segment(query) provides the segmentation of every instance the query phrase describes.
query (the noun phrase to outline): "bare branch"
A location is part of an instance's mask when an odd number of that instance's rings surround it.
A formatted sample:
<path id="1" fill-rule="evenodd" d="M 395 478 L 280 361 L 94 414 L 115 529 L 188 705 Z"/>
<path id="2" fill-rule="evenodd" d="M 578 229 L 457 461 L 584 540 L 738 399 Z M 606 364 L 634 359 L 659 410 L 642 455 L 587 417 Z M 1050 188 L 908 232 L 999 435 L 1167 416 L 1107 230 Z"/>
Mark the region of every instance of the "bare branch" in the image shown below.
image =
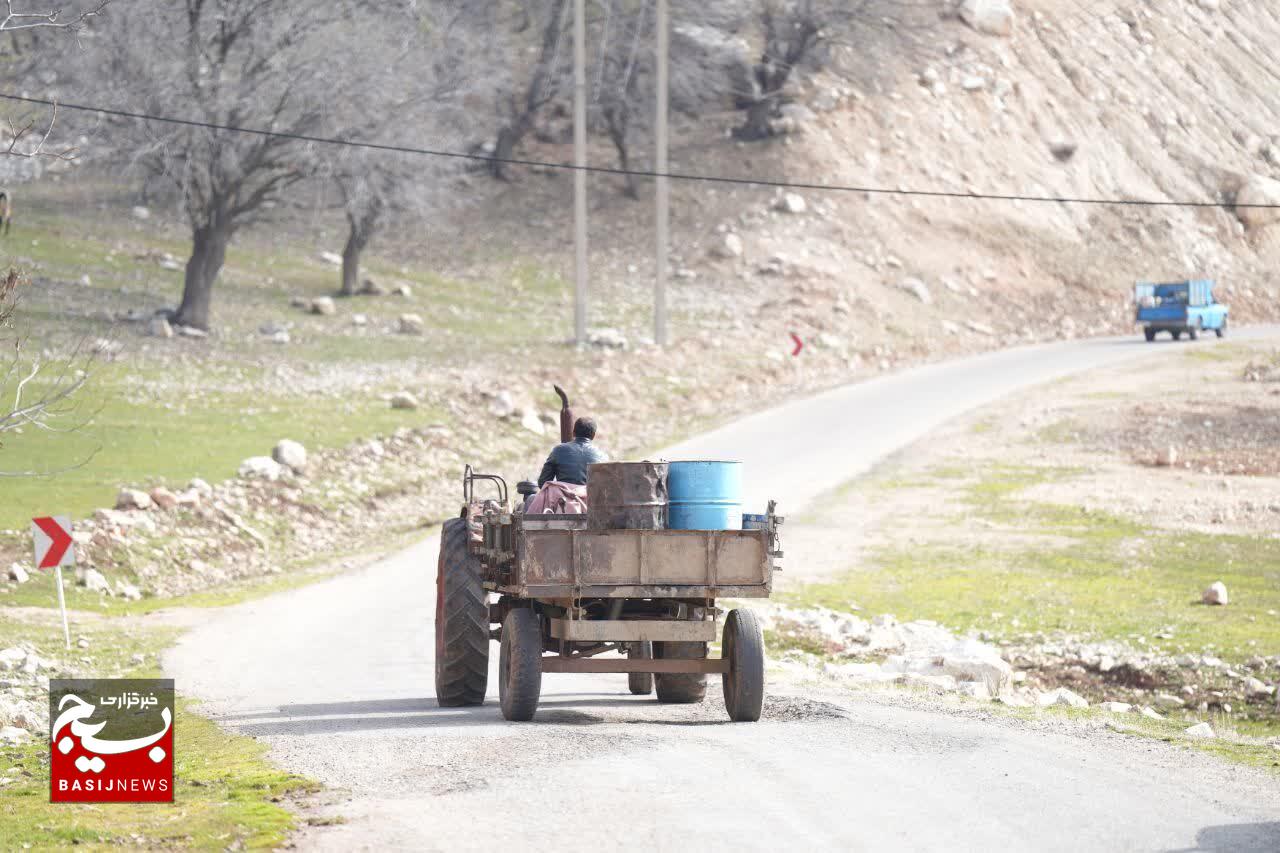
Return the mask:
<path id="1" fill-rule="evenodd" d="M 43 133 L 33 146 L 26 147 L 21 144 L 25 138 L 31 135 L 35 127 L 34 118 L 21 127 L 14 124 L 11 118 L 7 118 L 9 141 L 7 147 L 0 152 L 0 156 L 11 156 L 23 158 L 45 158 L 64 161 L 75 161 L 79 151 L 74 147 L 56 151 L 46 151 L 45 147 L 53 131 L 57 117 L 57 106 L 55 102 L 49 122 Z"/>
<path id="2" fill-rule="evenodd" d="M 0 32 L 6 32 L 38 28 L 52 28 L 78 32 L 90 20 L 102 14 L 111 0 L 101 0 L 94 7 L 71 18 L 63 19 L 63 10 L 57 9 L 46 11 L 19 11 L 14 9 L 14 0 L 3 0 L 3 4 L 0 8 Z"/>

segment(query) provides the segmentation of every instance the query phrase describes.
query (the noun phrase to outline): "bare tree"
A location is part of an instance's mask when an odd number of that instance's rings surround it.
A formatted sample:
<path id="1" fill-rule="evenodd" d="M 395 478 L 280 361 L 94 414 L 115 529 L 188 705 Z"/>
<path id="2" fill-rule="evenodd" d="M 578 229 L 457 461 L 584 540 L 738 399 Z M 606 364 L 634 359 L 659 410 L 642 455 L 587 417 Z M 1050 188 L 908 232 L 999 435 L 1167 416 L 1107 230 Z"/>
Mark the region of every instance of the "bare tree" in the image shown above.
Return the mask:
<path id="1" fill-rule="evenodd" d="M 513 157 L 516 148 L 533 127 L 541 111 L 560 94 L 569 72 L 572 51 L 567 48 L 568 0 L 550 0 L 539 4 L 536 13 L 526 8 L 522 14 L 520 33 L 535 15 L 542 23 L 540 40 L 536 48 L 536 57 L 521 88 L 514 79 L 508 85 L 508 90 L 499 97 L 505 117 L 494 143 L 490 171 L 495 178 L 507 179 L 506 162 Z"/>
<path id="2" fill-rule="evenodd" d="M 73 399 L 89 379 L 96 354 L 82 339 L 69 356 L 45 358 L 29 355 L 23 337 L 18 333 L 8 340 L 24 279 L 17 270 L 12 270 L 0 279 L 0 344 L 6 353 L 0 363 L 0 451 L 3 447 L 3 435 L 30 428 L 50 432 L 67 432 L 83 427 L 87 420 L 80 411 L 79 401 Z M 31 476 L 48 472 L 8 470 L 0 465 L 0 477 Z"/>
<path id="3" fill-rule="evenodd" d="M 342 72 L 344 24 L 377 13 L 371 3 L 337 4 L 322 0 L 296 0 L 288 4 L 249 0 L 134 0 L 128 25 L 105 39 L 100 64 L 108 67 L 112 94 L 142 113 L 191 117 L 203 126 L 143 123 L 136 159 L 152 176 L 167 179 L 179 194 L 192 232 L 192 252 L 186 267 L 182 300 L 173 317 L 177 324 L 208 329 L 213 293 L 231 241 L 239 230 L 261 220 L 295 185 L 312 175 L 319 161 L 312 145 L 296 140 L 297 135 L 316 135 L 325 128 L 331 103 L 364 96 L 360 80 Z M 236 132 L 218 127 L 251 128 L 268 133 Z M 120 125 L 122 134 L 137 127 Z"/>
<path id="4" fill-rule="evenodd" d="M 89 21 L 102 13 L 112 0 L 99 0 L 91 7 L 78 13 L 74 11 L 69 15 L 64 16 L 64 10 L 59 8 L 38 11 L 15 9 L 14 0 L 2 0 L 0 7 L 0 32 L 7 32 L 40 28 L 55 28 L 77 32 Z"/>
<path id="5" fill-rule="evenodd" d="M 397 21 L 370 20 L 360 42 L 380 45 L 381 50 L 360 52 L 348 58 L 347 73 L 364 77 L 367 96 L 333 105 L 330 135 L 345 138 L 362 135 L 384 144 L 412 144 L 429 137 L 435 147 L 458 148 L 475 122 L 474 111 L 466 108 L 465 97 L 478 65 L 473 59 L 475 34 L 467 31 L 473 20 L 466 12 L 448 8 L 444 3 L 418 3 L 408 12 L 418 16 L 419 26 L 406 28 Z M 458 161 L 358 148 L 331 148 L 320 152 L 326 161 L 317 176 L 333 186 L 348 226 L 339 294 L 346 297 L 359 292 L 361 255 L 379 230 L 394 217 L 425 213 L 439 196 L 443 183 L 459 171 Z"/>

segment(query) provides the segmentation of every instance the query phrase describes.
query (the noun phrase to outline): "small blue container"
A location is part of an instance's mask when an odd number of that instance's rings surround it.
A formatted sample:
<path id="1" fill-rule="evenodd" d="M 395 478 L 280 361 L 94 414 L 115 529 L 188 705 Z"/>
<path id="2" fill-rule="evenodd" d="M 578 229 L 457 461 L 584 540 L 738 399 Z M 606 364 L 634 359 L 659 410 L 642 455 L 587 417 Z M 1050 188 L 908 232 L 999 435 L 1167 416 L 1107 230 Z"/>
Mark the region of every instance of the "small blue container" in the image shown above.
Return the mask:
<path id="1" fill-rule="evenodd" d="M 742 482 L 741 463 L 718 461 L 681 461 L 669 463 L 668 470 L 669 529 L 700 530 L 740 530 L 744 527 L 741 507 Z"/>
<path id="2" fill-rule="evenodd" d="M 762 530 L 767 528 L 767 516 L 759 514 L 743 514 L 742 519 L 742 530 Z"/>

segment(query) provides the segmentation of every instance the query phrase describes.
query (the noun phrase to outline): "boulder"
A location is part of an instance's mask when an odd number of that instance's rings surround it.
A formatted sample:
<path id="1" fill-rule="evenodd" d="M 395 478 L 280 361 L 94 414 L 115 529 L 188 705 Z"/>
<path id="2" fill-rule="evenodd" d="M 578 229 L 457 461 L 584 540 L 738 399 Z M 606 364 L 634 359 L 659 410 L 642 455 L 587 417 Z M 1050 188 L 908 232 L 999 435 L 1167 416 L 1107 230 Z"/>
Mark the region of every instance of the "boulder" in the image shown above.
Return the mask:
<path id="1" fill-rule="evenodd" d="M 308 309 L 310 313 L 323 316 L 331 316 L 336 314 L 336 305 L 334 301 L 331 297 L 326 296 L 313 299 L 310 304 Z"/>
<path id="2" fill-rule="evenodd" d="M 405 391 L 401 391 L 392 395 L 390 399 L 390 405 L 392 409 L 403 410 L 413 410 L 417 409 L 419 404 L 417 399 L 412 393 Z"/>
<path id="3" fill-rule="evenodd" d="M 19 563 L 15 562 L 10 565 L 7 573 L 8 579 L 13 581 L 18 584 L 26 583 L 29 579 L 29 574 L 25 568 Z"/>
<path id="4" fill-rule="evenodd" d="M 181 336 L 196 339 L 203 339 L 207 338 L 209 334 L 206 330 L 187 325 L 179 325 L 176 330 Z"/>
<path id="5" fill-rule="evenodd" d="M 546 428 L 542 420 L 535 409 L 531 408 L 526 408 L 523 412 L 521 419 L 521 426 L 526 429 L 538 435 L 545 435 Z"/>
<path id="6" fill-rule="evenodd" d="M 932 303 L 932 298 L 931 293 L 927 285 L 921 280 L 917 278 L 907 278 L 901 282 L 900 287 L 913 295 L 924 304 L 928 305 Z"/>
<path id="7" fill-rule="evenodd" d="M 1036 698 L 1036 704 L 1042 707 L 1062 706 L 1076 708 L 1088 707 L 1088 701 L 1074 692 L 1066 688 L 1061 687 L 1048 692 L 1039 694 Z"/>
<path id="8" fill-rule="evenodd" d="M 134 206 L 131 211 L 134 218 L 143 221 L 149 220 L 151 215 L 150 210 L 144 206 Z"/>
<path id="9" fill-rule="evenodd" d="M 0 671 L 14 671 L 20 669 L 27 656 L 27 652 L 20 647 L 10 647 L 0 650 Z"/>
<path id="10" fill-rule="evenodd" d="M 213 490 L 212 486 L 202 479 L 198 478 L 193 478 L 188 484 L 188 489 L 202 496 L 208 496 L 212 494 Z"/>
<path id="11" fill-rule="evenodd" d="M 0 742 L 10 745 L 18 745 L 24 743 L 29 736 L 29 733 L 23 729 L 12 726 L 0 727 Z"/>
<path id="12" fill-rule="evenodd" d="M 324 262 L 333 266 L 342 266 L 343 262 L 342 256 L 336 253 L 327 251 L 324 251 L 319 254 L 319 258 Z"/>
<path id="13" fill-rule="evenodd" d="M 588 343 L 595 347 L 616 350 L 624 350 L 628 348 L 629 342 L 625 335 L 617 329 L 609 328 L 603 328 L 590 333 L 588 337 Z"/>
<path id="14" fill-rule="evenodd" d="M 399 317 L 397 329 L 398 333 L 409 335 L 421 335 L 425 334 L 425 323 L 422 317 L 416 314 L 404 314 Z"/>
<path id="15" fill-rule="evenodd" d="M 152 499 L 148 493 L 140 490 L 127 488 L 120 491 L 117 498 L 116 509 L 121 510 L 149 510 L 153 505 Z"/>
<path id="16" fill-rule="evenodd" d="M 1104 711 L 1110 713 L 1129 713 L 1132 709 L 1132 705 L 1121 702 L 1110 701 L 1101 703 L 1099 707 Z"/>
<path id="17" fill-rule="evenodd" d="M 990 701 L 992 698 L 992 694 L 988 686 L 985 682 L 975 681 L 967 681 L 957 683 L 957 692 L 961 695 L 982 701 Z"/>
<path id="18" fill-rule="evenodd" d="M 804 213 L 807 209 L 807 204 L 804 198 L 798 194 L 787 192 L 778 197 L 774 204 L 774 208 L 779 211 L 792 214 L 797 214 Z"/>
<path id="19" fill-rule="evenodd" d="M 1211 739 L 1216 737 L 1216 734 L 1211 726 L 1206 722 L 1200 722 L 1184 730 L 1185 735 L 1195 738 Z"/>
<path id="20" fill-rule="evenodd" d="M 1273 691 L 1273 689 L 1256 677 L 1248 677 L 1245 681 L 1244 686 L 1246 696 L 1252 698 L 1270 696 Z"/>
<path id="21" fill-rule="evenodd" d="M 392 289 L 392 293 L 393 295 L 404 298 L 412 298 L 412 291 L 409 285 L 405 284 L 401 284 Z"/>
<path id="22" fill-rule="evenodd" d="M 489 406 L 489 412 L 493 417 L 500 418 L 505 418 L 510 417 L 515 414 L 516 408 L 510 392 L 504 390 L 497 393 L 493 398 Z"/>
<path id="23" fill-rule="evenodd" d="M 148 327 L 148 333 L 150 336 L 168 339 L 174 337 L 174 331 L 167 317 L 163 315 L 154 315 L 149 322 Z"/>
<path id="24" fill-rule="evenodd" d="M 246 479 L 261 479 L 273 482 L 277 481 L 286 474 L 287 469 L 270 457 L 264 456 L 257 456 L 244 460 L 238 470 L 239 476 Z"/>
<path id="25" fill-rule="evenodd" d="M 1229 604 L 1229 597 L 1227 589 L 1224 583 L 1217 581 L 1204 590 L 1202 594 L 1202 601 L 1204 604 L 1217 606 Z"/>
<path id="26" fill-rule="evenodd" d="M 116 592 L 118 596 L 128 601 L 136 601 L 141 600 L 142 596 L 141 590 L 135 586 L 117 581 Z"/>
<path id="27" fill-rule="evenodd" d="M 978 32 L 1005 37 L 1012 35 L 1014 24 L 1014 12 L 1008 0 L 964 0 L 960 7 L 960 16 L 965 23 Z"/>
<path id="28" fill-rule="evenodd" d="M 300 472 L 305 469 L 307 462 L 307 452 L 304 446 L 295 440 L 283 439 L 277 443 L 272 452 L 272 458 L 278 463 L 288 467 L 296 472 Z"/>
<path id="29" fill-rule="evenodd" d="M 99 572 L 95 569 L 89 568 L 83 571 L 78 580 L 79 584 L 91 592 L 109 593 L 111 588 L 106 578 Z"/>
<path id="30" fill-rule="evenodd" d="M 373 279 L 366 277 L 359 291 L 360 295 L 381 296 L 386 295 L 387 289 Z"/>
<path id="31" fill-rule="evenodd" d="M 739 257 L 743 254 L 744 248 L 742 240 L 736 233 L 729 232 L 724 235 L 717 245 L 713 247 L 712 253 L 717 257 L 726 259 Z"/>
<path id="32" fill-rule="evenodd" d="M 1155 702 L 1159 707 L 1167 709 L 1177 709 L 1185 707 L 1185 702 L 1181 697 L 1166 693 L 1157 693 L 1155 697 Z"/>
<path id="33" fill-rule="evenodd" d="M 157 486 L 150 491 L 149 496 L 154 505 L 164 510 L 170 510 L 176 507 L 178 504 L 177 496 L 170 490 L 161 486 Z"/>
<path id="34" fill-rule="evenodd" d="M 1172 467 L 1176 465 L 1178 461 L 1178 454 L 1175 445 L 1169 445 L 1157 453 L 1156 460 L 1156 465 L 1162 467 Z"/>
<path id="35" fill-rule="evenodd" d="M 1267 177 L 1255 175 L 1247 181 L 1236 195 L 1236 213 L 1241 222 L 1250 229 L 1259 229 L 1280 221 L 1280 181 Z M 1273 207 L 1249 207 L 1249 205 L 1270 205 Z"/>

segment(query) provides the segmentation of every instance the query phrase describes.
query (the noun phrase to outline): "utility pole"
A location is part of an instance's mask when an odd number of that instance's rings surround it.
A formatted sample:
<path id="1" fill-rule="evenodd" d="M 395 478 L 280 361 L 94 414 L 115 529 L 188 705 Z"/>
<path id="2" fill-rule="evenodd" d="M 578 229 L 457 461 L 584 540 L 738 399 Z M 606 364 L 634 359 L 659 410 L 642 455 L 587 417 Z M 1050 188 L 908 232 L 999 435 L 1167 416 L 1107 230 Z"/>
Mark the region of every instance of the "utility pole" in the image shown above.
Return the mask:
<path id="1" fill-rule="evenodd" d="M 579 346 L 586 345 L 587 276 L 587 192 L 586 107 L 585 32 L 585 0 L 574 0 L 574 138 L 575 170 L 574 174 L 575 258 L 575 343 Z"/>
<path id="2" fill-rule="evenodd" d="M 669 15 L 668 0 L 656 0 L 657 9 L 656 18 L 657 33 L 656 64 L 657 90 L 655 128 L 656 143 L 655 170 L 658 175 L 656 179 L 656 268 L 655 291 L 655 341 L 658 346 L 666 346 L 668 341 L 666 293 L 669 237 L 669 182 L 666 176 L 668 168 L 669 32 Z"/>

